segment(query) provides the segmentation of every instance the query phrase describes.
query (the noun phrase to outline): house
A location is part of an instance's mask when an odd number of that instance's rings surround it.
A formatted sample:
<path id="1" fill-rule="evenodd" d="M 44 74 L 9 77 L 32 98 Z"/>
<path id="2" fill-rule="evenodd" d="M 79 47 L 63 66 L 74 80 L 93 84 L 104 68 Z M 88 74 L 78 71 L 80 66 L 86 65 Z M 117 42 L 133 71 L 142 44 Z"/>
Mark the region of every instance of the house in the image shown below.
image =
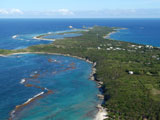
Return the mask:
<path id="1" fill-rule="evenodd" d="M 135 73 L 132 71 L 127 72 L 131 75 L 133 75 Z"/>

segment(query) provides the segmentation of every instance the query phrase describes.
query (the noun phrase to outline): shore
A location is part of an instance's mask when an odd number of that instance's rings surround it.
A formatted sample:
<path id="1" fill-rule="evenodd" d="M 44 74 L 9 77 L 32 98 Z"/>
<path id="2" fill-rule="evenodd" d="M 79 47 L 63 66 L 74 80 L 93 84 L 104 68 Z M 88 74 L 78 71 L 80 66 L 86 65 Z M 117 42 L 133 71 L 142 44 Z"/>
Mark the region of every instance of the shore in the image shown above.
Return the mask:
<path id="1" fill-rule="evenodd" d="M 82 60 L 83 60 L 91 64 L 92 64 L 92 71 L 90 75 L 90 78 L 88 79 L 95 81 L 97 84 L 97 88 L 101 88 L 103 84 L 103 82 L 97 81 L 96 80 L 94 76 L 94 75 L 96 72 L 96 62 L 94 63 L 91 61 L 87 59 L 76 56 L 73 56 L 69 54 L 54 53 L 39 52 L 21 52 L 19 53 L 14 53 L 6 55 L 2 55 L 0 54 L 1 57 L 6 57 L 12 55 L 27 54 L 43 54 L 56 55 L 60 55 L 72 57 Z M 102 120 L 106 119 L 108 114 L 106 110 L 107 109 L 101 106 L 103 105 L 98 104 L 96 108 L 98 109 L 98 113 L 95 115 L 95 119 L 93 120 Z M 105 99 L 104 98 L 104 95 L 100 94 L 98 94 L 97 97 L 101 100 Z"/>
<path id="2" fill-rule="evenodd" d="M 43 54 L 56 55 L 60 55 L 72 57 L 82 60 L 83 60 L 91 64 L 92 64 L 92 71 L 90 75 L 90 78 L 88 79 L 95 81 L 97 83 L 97 87 L 98 89 L 102 87 L 103 83 L 104 82 L 98 81 L 97 81 L 94 75 L 96 74 L 96 61 L 95 63 L 91 61 L 88 59 L 76 56 L 73 56 L 69 54 L 54 53 L 40 52 L 20 52 L 18 53 L 14 53 L 6 55 L 2 55 L 0 54 L 1 57 L 4 57 L 12 55 L 25 54 Z M 106 110 L 107 109 L 101 106 L 103 105 L 98 104 L 96 108 L 97 108 L 98 111 L 96 115 L 95 116 L 94 120 L 102 120 L 106 119 L 108 114 Z M 34 39 L 41 40 L 54 41 L 57 39 L 51 39 L 43 38 L 45 35 L 42 36 L 36 36 L 32 38 Z M 104 99 L 104 95 L 102 94 L 98 94 L 97 97 L 101 100 L 103 101 Z M 114 31 L 112 32 L 111 32 L 105 36 L 103 37 L 105 38 L 109 37 L 112 34 L 116 33 L 118 31 Z"/>
<path id="3" fill-rule="evenodd" d="M 117 33 L 119 31 L 116 31 L 112 32 L 103 37 L 105 39 L 109 39 L 111 35 Z"/>
<path id="4" fill-rule="evenodd" d="M 97 83 L 97 87 L 98 89 L 102 87 L 103 83 L 102 81 L 97 81 L 95 77 L 96 71 L 96 61 L 95 63 L 91 61 L 88 59 L 76 56 L 75 56 L 68 54 L 55 53 L 41 52 L 21 52 L 17 53 L 13 53 L 6 55 L 2 55 L 0 54 L 1 57 L 4 57 L 12 55 L 25 54 L 43 54 L 56 55 L 60 55 L 72 57 L 82 60 L 83 60 L 91 64 L 92 64 L 92 71 L 90 75 L 90 78 L 88 79 L 95 81 Z M 109 117 L 106 116 L 108 115 L 107 111 L 108 110 L 101 105 L 103 104 L 98 104 L 96 108 L 97 108 L 98 111 L 96 115 L 95 116 L 94 120 L 103 120 Z M 33 39 L 41 40 L 54 41 L 57 39 L 51 39 L 43 38 L 43 37 L 48 35 L 47 33 L 46 35 L 38 36 L 33 37 Z M 101 92 L 101 94 L 98 94 L 97 97 L 101 100 L 103 101 L 104 100 L 104 96 Z M 112 34 L 116 33 L 118 31 L 114 31 L 112 32 L 111 32 L 105 36 L 104 37 L 104 38 L 108 37 Z M 93 29 L 92 27 L 91 29 Z"/>
<path id="5" fill-rule="evenodd" d="M 53 41 L 57 40 L 55 39 L 49 39 L 41 37 L 39 37 L 35 36 L 34 38 L 33 36 L 33 39 L 40 40 Z"/>
<path id="6" fill-rule="evenodd" d="M 52 34 L 48 33 L 45 33 L 47 34 L 36 36 L 34 36 L 33 39 L 41 40 L 54 41 L 57 39 L 43 38 Z M 75 30 L 80 31 L 84 31 L 88 32 L 90 30 L 86 29 L 87 30 L 79 29 L 72 29 Z M 63 39 L 62 37 L 61 39 Z M 65 32 L 64 31 L 64 33 L 65 33 Z M 66 33 L 67 33 L 67 32 L 66 31 Z M 14 37 L 15 37 L 15 36 L 14 35 Z"/>
<path id="7" fill-rule="evenodd" d="M 110 32 L 109 34 L 108 34 L 102 37 L 105 39 L 110 39 L 110 37 L 111 35 L 116 33 L 120 31 L 118 30 L 124 30 L 129 28 L 118 28 L 120 29 L 113 29 L 117 31 Z"/>
<path id="8" fill-rule="evenodd" d="M 100 105 L 97 106 L 97 107 L 99 111 L 98 112 L 94 120 L 103 120 L 109 118 L 107 116 L 108 114 L 105 108 L 104 108 Z"/>
<path id="9" fill-rule="evenodd" d="M 97 107 L 98 111 L 97 115 L 96 115 L 94 120 L 103 120 L 109 117 L 107 117 L 108 114 L 106 108 L 105 109 L 102 105 L 98 104 Z M 97 81 L 94 75 L 95 73 L 96 75 L 96 61 L 94 64 L 92 61 L 93 66 L 92 67 L 92 72 L 90 76 L 90 80 L 92 80 L 96 82 L 97 83 L 97 87 L 100 88 L 102 87 L 103 83 L 104 82 L 98 81 Z M 98 94 L 97 97 L 101 100 L 103 101 L 104 99 L 104 95 L 102 94 Z"/>
<path id="10" fill-rule="evenodd" d="M 114 27 L 110 28 L 104 27 L 94 27 L 89 33 L 85 34 L 79 38 L 66 39 L 62 41 L 58 40 L 52 45 L 37 45 L 30 47 L 26 49 L 16 50 L 0 50 L 1 55 L 7 55 L 12 53 L 25 52 L 25 53 L 30 52 L 32 53 L 41 51 L 43 54 L 50 53 L 63 53 L 82 57 L 94 62 L 92 65 L 97 63 L 96 67 L 93 67 L 92 72 L 96 74 L 90 76 L 91 80 L 95 80 L 100 88 L 99 90 L 103 89 L 102 93 L 104 93 L 105 97 L 98 92 L 99 95 L 94 95 L 96 99 L 100 98 L 104 101 L 102 107 L 107 108 L 108 116 L 107 114 L 108 119 L 136 119 L 143 118 L 146 116 L 154 119 L 158 118 L 160 105 L 158 103 L 160 100 L 157 93 L 160 91 L 160 88 L 155 87 L 159 85 L 158 82 L 160 67 L 160 59 L 159 48 L 148 45 L 141 44 L 122 41 L 118 40 L 109 39 L 105 39 L 102 37 L 107 35 L 107 34 L 117 30 L 118 32 L 118 28 Z M 101 101 L 94 105 L 94 113 L 91 119 L 106 119 L 99 116 L 103 116 L 103 110 L 96 108 L 96 104 L 101 104 Z M 153 107 L 150 107 L 150 112 L 146 113 L 144 112 L 148 109 L 148 105 Z M 21 57 L 20 55 L 16 55 L 13 57 Z M 97 39 L 97 34 L 99 34 L 99 39 Z M 128 94 L 131 97 L 128 100 Z M 129 108 L 138 108 L 136 109 L 131 109 Z M 142 113 L 144 113 L 142 117 Z M 91 67 L 90 70 L 91 73 Z"/>

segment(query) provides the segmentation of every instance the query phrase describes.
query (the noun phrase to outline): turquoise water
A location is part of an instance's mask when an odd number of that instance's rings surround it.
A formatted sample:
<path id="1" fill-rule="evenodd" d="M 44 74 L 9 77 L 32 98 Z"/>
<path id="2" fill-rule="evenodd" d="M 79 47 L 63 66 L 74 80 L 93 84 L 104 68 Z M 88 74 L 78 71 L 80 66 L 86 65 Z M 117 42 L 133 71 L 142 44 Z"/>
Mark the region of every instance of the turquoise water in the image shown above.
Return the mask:
<path id="1" fill-rule="evenodd" d="M 6 120 L 10 117 L 10 113 L 14 110 L 17 105 L 21 105 L 28 100 L 38 94 L 43 93 L 32 102 L 23 107 L 14 113 L 15 117 L 13 116 L 15 120 L 84 120 L 93 120 L 94 117 L 97 111 L 96 109 L 96 105 L 102 102 L 95 97 L 99 92 L 95 82 L 88 80 L 91 70 L 91 64 L 87 63 L 84 61 L 69 57 L 50 55 L 28 54 L 24 54 L 20 55 L 14 55 L 6 57 L 0 57 L 0 120 Z M 18 49 L 25 48 L 29 46 L 41 44 L 48 44 L 52 42 L 50 41 L 33 39 L 34 36 L 36 36 L 48 33 L 58 33 L 74 31 L 67 27 L 71 25 L 75 28 L 81 29 L 83 25 L 88 27 L 92 27 L 95 25 L 115 27 L 119 27 L 128 28 L 127 30 L 122 30 L 116 34 L 112 34 L 111 37 L 113 39 L 136 43 L 145 44 L 156 46 L 160 46 L 160 38 L 159 34 L 160 24 L 160 19 L 0 19 L 0 49 Z M 24 79 L 28 82 L 22 83 Z M 50 91 L 47 90 L 53 91 L 49 94 L 46 94 Z"/>
<path id="2" fill-rule="evenodd" d="M 72 37 L 77 37 L 82 35 L 83 34 L 73 33 L 66 33 L 68 34 L 59 35 L 55 35 L 53 34 L 45 36 L 44 38 L 53 39 L 60 39 Z"/>
<path id="3" fill-rule="evenodd" d="M 97 104 L 100 103 L 96 96 L 99 92 L 94 81 L 89 80 L 89 75 L 91 72 L 91 64 L 85 62 L 85 61 L 70 57 L 61 56 L 55 55 L 47 55 L 41 54 L 43 55 L 33 54 L 23 54 L 21 55 L 14 55 L 6 57 L 0 57 L 0 69 L 1 79 L 0 90 L 1 88 L 0 95 L 0 112 L 1 114 L 0 119 L 4 120 L 8 118 L 10 112 L 14 110 L 16 105 L 20 105 L 25 102 L 30 98 L 42 92 L 47 93 L 47 90 L 43 90 L 39 88 L 33 87 L 25 87 L 25 85 L 30 84 L 51 90 L 54 92 L 36 100 L 25 106 L 19 111 L 14 114 L 15 115 L 14 120 L 63 120 L 61 119 L 70 120 L 92 120 L 97 112 L 96 107 Z M 38 78 L 30 79 L 35 74 L 39 74 Z M 23 78 L 27 81 L 24 84 L 20 83 Z"/>
<path id="4" fill-rule="evenodd" d="M 20 55 L 13 55 L 5 57 L 0 57 L 0 120 L 6 120 L 11 117 L 14 120 L 68 120 L 92 120 L 97 112 L 96 108 L 97 104 L 102 102 L 96 96 L 99 92 L 95 82 L 89 80 L 92 65 L 81 60 L 75 58 L 62 56 L 52 55 L 28 54 L 24 54 Z M 72 30 L 67 27 L 72 24 L 66 21 L 56 20 L 45 20 L 41 19 L 35 20 L 16 19 L 12 20 L 4 19 L 0 19 L 0 49 L 20 49 L 25 48 L 32 45 L 43 44 L 48 44 L 52 41 L 41 40 L 37 40 L 32 37 L 48 33 L 59 33 L 77 31 L 80 29 Z M 78 36 L 81 34 L 71 34 L 65 35 L 63 37 L 71 37 Z M 78 24 L 77 28 L 81 28 Z M 62 36 L 56 36 L 58 38 Z"/>

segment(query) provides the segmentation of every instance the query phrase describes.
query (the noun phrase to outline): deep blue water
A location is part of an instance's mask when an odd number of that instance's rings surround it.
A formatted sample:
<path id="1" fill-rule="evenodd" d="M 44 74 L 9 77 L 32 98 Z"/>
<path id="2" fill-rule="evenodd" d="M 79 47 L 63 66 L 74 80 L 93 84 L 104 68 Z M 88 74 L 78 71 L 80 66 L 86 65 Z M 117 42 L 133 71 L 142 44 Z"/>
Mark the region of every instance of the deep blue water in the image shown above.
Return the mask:
<path id="1" fill-rule="evenodd" d="M 0 57 L 0 120 L 7 120 L 10 116 L 9 114 L 14 110 L 16 105 L 21 105 L 29 99 L 38 94 L 44 92 L 43 98 L 38 99 L 26 106 L 19 110 L 16 114 L 15 120 L 58 120 L 62 119 L 69 120 L 92 120 L 96 113 L 96 105 L 101 102 L 96 96 L 99 92 L 96 86 L 95 82 L 88 80 L 91 70 L 91 64 L 87 63 L 84 61 L 74 58 L 61 56 L 51 55 L 27 54 L 20 55 L 14 55 L 6 57 Z M 0 49 L 16 49 L 25 48 L 32 45 L 43 44 L 48 44 L 52 41 L 37 40 L 33 39 L 34 36 L 39 35 L 46 33 L 53 32 L 69 31 L 71 30 L 67 27 L 71 25 L 75 28 L 80 28 L 84 25 L 88 27 L 91 27 L 95 25 L 115 27 L 124 27 L 129 29 L 123 30 L 115 34 L 111 35 L 112 39 L 120 40 L 156 46 L 160 46 L 160 38 L 159 34 L 160 24 L 160 19 L 0 19 Z M 25 78 L 28 81 L 24 84 L 21 84 L 20 81 Z M 39 74 L 37 78 L 32 79 L 33 74 Z M 46 95 L 48 89 L 52 91 L 54 93 Z M 25 87 L 26 84 L 30 84 L 35 86 L 29 87 Z M 36 87 L 46 88 L 46 89 L 41 89 Z M 73 67 L 76 69 L 70 69 Z"/>
<path id="2" fill-rule="evenodd" d="M 135 43 L 141 44 L 150 45 L 158 47 L 160 47 L 160 19 L 149 19 L 143 20 L 144 19 L 140 20 L 129 20 L 129 21 L 128 25 L 124 26 L 125 27 L 129 29 L 120 30 L 116 33 L 111 35 L 110 38 L 117 40 L 125 41 Z"/>
<path id="3" fill-rule="evenodd" d="M 123 27 L 128 28 L 128 30 L 124 30 L 119 33 L 112 35 L 111 38 L 126 41 L 138 43 L 147 44 L 156 46 L 160 46 L 160 38 L 159 34 L 160 24 L 160 19 L 0 19 L 0 48 L 7 49 L 15 49 L 24 48 L 31 45 L 42 44 L 47 44 L 51 42 L 51 41 L 36 40 L 32 39 L 35 35 L 39 35 L 44 33 L 53 32 L 59 31 L 70 30 L 68 26 L 72 25 L 75 28 L 82 28 L 83 24 L 84 25 L 88 27 L 91 27 L 95 25 L 105 26 L 116 27 Z M 14 35 L 20 36 L 14 39 L 12 38 Z"/>

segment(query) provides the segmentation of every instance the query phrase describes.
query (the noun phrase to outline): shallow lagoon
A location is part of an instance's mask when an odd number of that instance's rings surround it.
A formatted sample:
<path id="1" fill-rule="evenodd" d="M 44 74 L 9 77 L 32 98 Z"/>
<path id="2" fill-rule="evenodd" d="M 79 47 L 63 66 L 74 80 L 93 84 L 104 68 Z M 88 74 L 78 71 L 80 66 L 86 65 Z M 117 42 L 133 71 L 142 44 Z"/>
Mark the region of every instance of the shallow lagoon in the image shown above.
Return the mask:
<path id="1" fill-rule="evenodd" d="M 70 57 L 55 55 L 33 54 L 24 54 L 18 55 L 19 54 L 6 57 L 0 57 L 0 97 L 0 120 L 4 120 L 9 118 L 9 113 L 14 110 L 16 105 L 20 105 L 27 101 L 30 98 L 42 92 L 46 93 L 46 89 L 52 90 L 54 93 L 47 94 L 25 106 L 16 113 L 14 119 L 17 120 L 33 120 L 37 119 L 42 120 L 61 120 L 59 119 L 72 120 L 74 119 L 79 120 L 92 120 L 97 112 L 96 105 L 101 102 L 96 96 L 99 92 L 94 81 L 90 81 L 89 77 L 91 70 L 92 65 L 82 60 Z M 24 83 L 20 83 L 22 79 L 26 80 Z M 32 77 L 36 75 L 34 74 L 39 74 L 35 77 Z M 26 86 L 30 84 L 31 86 Z M 47 88 L 43 89 L 40 88 Z"/>
<path id="2" fill-rule="evenodd" d="M 58 35 L 53 35 L 55 34 L 48 35 L 42 38 L 55 39 L 61 39 L 71 37 L 77 37 L 82 35 L 83 34 L 73 33 L 66 33 L 68 34 Z"/>

